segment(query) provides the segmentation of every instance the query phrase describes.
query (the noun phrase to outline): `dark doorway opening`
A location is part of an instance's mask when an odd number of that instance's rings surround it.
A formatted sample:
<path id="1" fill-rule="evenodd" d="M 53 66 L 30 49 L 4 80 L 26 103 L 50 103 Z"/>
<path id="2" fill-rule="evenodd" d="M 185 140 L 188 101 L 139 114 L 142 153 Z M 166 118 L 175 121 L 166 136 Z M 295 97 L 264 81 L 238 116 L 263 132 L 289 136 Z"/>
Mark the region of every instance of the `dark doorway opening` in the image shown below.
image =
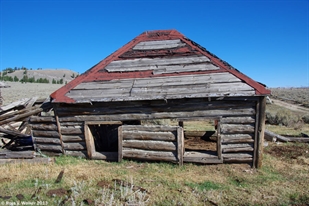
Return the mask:
<path id="1" fill-rule="evenodd" d="M 100 152 L 118 152 L 118 127 L 122 125 L 118 125 L 112 124 L 114 125 L 103 124 L 99 124 L 97 125 L 89 125 L 89 128 L 92 134 L 94 142 L 95 150 L 95 151 Z"/>

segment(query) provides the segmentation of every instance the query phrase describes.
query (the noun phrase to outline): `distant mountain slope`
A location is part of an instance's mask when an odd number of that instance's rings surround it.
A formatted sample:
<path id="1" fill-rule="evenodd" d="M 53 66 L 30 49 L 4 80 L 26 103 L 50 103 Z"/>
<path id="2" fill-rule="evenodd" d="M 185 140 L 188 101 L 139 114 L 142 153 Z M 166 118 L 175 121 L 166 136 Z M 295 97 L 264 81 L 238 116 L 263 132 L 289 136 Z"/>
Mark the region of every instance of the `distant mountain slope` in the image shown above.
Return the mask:
<path id="1" fill-rule="evenodd" d="M 41 78 L 44 79 L 44 78 L 48 79 L 51 84 L 53 79 L 57 81 L 63 79 L 63 82 L 69 82 L 75 78 L 78 74 L 77 72 L 71 70 L 65 69 L 46 69 L 44 70 L 26 70 L 27 71 L 26 74 L 28 77 L 29 78 L 34 77 L 36 80 Z M 15 75 L 18 79 L 22 79 L 25 74 L 24 75 L 25 70 L 18 70 L 12 73 L 8 73 L 7 76 L 11 76 L 13 79 Z"/>

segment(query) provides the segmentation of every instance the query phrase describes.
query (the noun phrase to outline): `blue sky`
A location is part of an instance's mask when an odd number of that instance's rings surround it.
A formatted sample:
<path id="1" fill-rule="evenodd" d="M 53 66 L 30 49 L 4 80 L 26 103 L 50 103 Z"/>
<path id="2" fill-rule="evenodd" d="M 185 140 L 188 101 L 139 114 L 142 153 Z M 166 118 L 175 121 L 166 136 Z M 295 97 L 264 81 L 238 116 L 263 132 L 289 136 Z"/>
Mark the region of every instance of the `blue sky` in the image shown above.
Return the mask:
<path id="1" fill-rule="evenodd" d="M 66 68 L 82 73 L 124 45 L 143 32 L 149 30 L 175 29 L 227 62 L 248 76 L 271 87 L 292 87 L 309 86 L 309 0 L 303 0 L 172 0 L 125 0 L 106 1 L 102 0 L 1 0 L 0 53 L 0 70 L 10 67 L 25 67 L 34 69 L 41 68 L 45 69 L 50 68 L 55 69 Z"/>

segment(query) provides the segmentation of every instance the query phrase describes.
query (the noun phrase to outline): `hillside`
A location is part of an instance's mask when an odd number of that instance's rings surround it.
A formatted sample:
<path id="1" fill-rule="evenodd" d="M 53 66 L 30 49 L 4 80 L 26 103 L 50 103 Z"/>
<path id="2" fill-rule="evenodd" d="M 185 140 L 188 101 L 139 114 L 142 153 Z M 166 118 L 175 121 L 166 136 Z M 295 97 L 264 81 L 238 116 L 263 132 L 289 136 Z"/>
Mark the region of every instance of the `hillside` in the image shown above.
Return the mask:
<path id="1" fill-rule="evenodd" d="M 46 70 L 26 70 L 26 75 L 30 78 L 34 77 L 36 80 L 40 78 L 44 79 L 44 78 L 48 79 L 51 84 L 52 82 L 52 80 L 58 81 L 62 79 L 63 79 L 64 84 L 65 82 L 69 82 L 73 79 L 78 75 L 78 73 L 74 71 L 65 69 L 50 69 Z M 8 73 L 7 76 L 11 76 L 13 78 L 16 76 L 19 80 L 22 79 L 25 74 L 25 70 L 18 70 L 11 73 Z"/>
<path id="2" fill-rule="evenodd" d="M 47 98 L 50 94 L 58 89 L 75 78 L 79 74 L 76 72 L 71 70 L 63 69 L 59 69 L 55 70 L 49 69 L 51 70 L 27 70 L 26 75 L 30 78 L 34 77 L 36 80 L 41 78 L 44 79 L 48 79 L 50 83 L 30 83 L 12 82 L 6 81 L 5 84 L 10 87 L 6 88 L 2 88 L 0 93 L 3 99 L 2 105 L 6 105 L 24 98 L 30 98 L 36 96 L 40 98 Z M 22 79 L 25 74 L 25 70 L 16 70 L 16 71 L 6 74 L 7 76 L 11 76 L 12 78 L 17 77 L 19 80 Z M 64 84 L 52 84 L 53 80 L 59 81 L 62 79 Z"/>

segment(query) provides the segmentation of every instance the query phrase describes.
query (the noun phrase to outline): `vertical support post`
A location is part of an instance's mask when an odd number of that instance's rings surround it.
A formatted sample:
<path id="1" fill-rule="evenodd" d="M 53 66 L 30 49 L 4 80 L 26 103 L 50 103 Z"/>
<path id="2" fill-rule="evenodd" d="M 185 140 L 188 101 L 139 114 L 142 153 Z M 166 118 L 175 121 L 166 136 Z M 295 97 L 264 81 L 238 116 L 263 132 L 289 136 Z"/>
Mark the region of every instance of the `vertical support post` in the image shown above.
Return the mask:
<path id="1" fill-rule="evenodd" d="M 54 113 L 56 121 L 57 126 L 57 130 L 59 134 L 60 144 L 61 142 L 62 154 L 66 155 L 65 154 L 65 152 L 63 140 L 61 131 L 61 127 L 57 111 L 57 108 L 59 107 L 55 106 L 54 107 Z"/>
<path id="2" fill-rule="evenodd" d="M 179 162 L 179 166 L 182 166 L 183 164 L 184 147 L 184 132 L 182 127 L 178 127 L 177 130 L 177 157 Z"/>
<path id="3" fill-rule="evenodd" d="M 265 116 L 266 108 L 266 96 L 261 96 L 263 97 L 260 97 L 259 116 L 259 121 L 258 138 L 258 148 L 257 146 L 258 151 L 256 165 L 257 168 L 261 168 L 262 164 L 263 154 L 264 134 L 265 130 L 265 122 L 266 114 Z"/>
<path id="4" fill-rule="evenodd" d="M 258 135 L 259 135 L 258 133 L 260 121 L 259 122 L 260 118 L 260 97 L 256 103 L 256 108 L 255 123 L 254 140 L 254 145 L 253 158 L 252 167 L 255 168 L 257 164 L 258 154 L 258 142 L 259 140 Z"/>
<path id="5" fill-rule="evenodd" d="M 221 117 L 217 122 L 217 151 L 218 159 L 222 160 L 222 149 L 221 134 L 221 125 L 220 127 Z"/>
<path id="6" fill-rule="evenodd" d="M 122 144 L 123 138 L 122 127 L 124 126 L 119 126 L 118 129 L 118 162 L 121 162 L 123 158 L 122 149 Z"/>
<path id="7" fill-rule="evenodd" d="M 95 149 L 93 137 L 91 132 L 90 131 L 88 124 L 85 121 L 84 126 L 84 132 L 87 151 L 88 157 L 90 159 L 92 159 L 94 155 L 95 151 Z"/>

